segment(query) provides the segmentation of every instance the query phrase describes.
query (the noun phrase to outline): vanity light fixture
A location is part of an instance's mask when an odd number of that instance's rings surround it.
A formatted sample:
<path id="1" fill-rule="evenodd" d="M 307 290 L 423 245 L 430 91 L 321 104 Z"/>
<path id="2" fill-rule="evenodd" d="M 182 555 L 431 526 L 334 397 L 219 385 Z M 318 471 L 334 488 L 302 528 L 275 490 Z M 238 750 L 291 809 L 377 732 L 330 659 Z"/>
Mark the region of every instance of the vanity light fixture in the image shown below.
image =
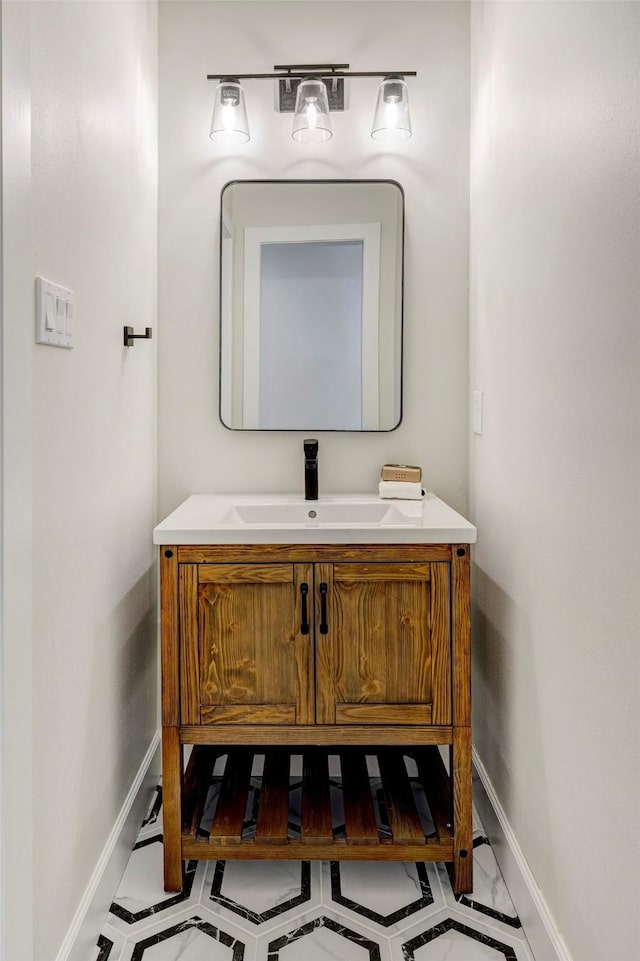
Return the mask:
<path id="1" fill-rule="evenodd" d="M 294 140 L 304 143 L 327 142 L 332 136 L 330 111 L 344 111 L 344 78 L 382 77 L 371 135 L 375 140 L 400 141 L 409 138 L 412 134 L 406 77 L 416 75 L 415 71 L 390 71 L 358 72 L 349 70 L 349 64 L 275 65 L 272 72 L 260 74 L 208 75 L 207 80 L 218 80 L 210 137 L 217 143 L 241 143 L 249 140 L 249 133 L 242 80 L 276 79 L 278 83 L 277 111 L 294 113 L 292 136 Z"/>
<path id="2" fill-rule="evenodd" d="M 384 141 L 400 141 L 410 138 L 412 134 L 408 100 L 407 84 L 400 75 L 392 75 L 384 78 L 379 88 L 377 104 L 371 134 L 372 138 Z"/>
<path id="3" fill-rule="evenodd" d="M 247 142 L 250 138 L 245 103 L 244 92 L 240 83 L 236 78 L 226 77 L 219 82 L 216 93 L 210 135 L 213 142 L 229 144 L 238 144 Z"/>
<path id="4" fill-rule="evenodd" d="M 321 78 L 307 77 L 298 85 L 296 99 L 292 136 L 295 141 L 307 143 L 316 143 L 328 141 L 332 136 L 327 89 Z"/>

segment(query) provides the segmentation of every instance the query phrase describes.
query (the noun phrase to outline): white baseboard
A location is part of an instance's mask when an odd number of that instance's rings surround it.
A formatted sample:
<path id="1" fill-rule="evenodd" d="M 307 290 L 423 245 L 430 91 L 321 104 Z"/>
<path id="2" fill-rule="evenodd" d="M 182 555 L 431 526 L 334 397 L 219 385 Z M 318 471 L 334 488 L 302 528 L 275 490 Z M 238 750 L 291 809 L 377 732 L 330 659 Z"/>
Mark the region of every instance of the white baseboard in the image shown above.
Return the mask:
<path id="1" fill-rule="evenodd" d="M 571 956 L 560 934 L 544 897 L 537 884 L 484 766 L 474 747 L 473 752 L 473 764 L 477 775 L 474 779 L 474 800 L 515 906 L 536 961 L 572 961 Z"/>
<path id="2" fill-rule="evenodd" d="M 85 961 L 94 956 L 97 939 L 121 877 L 125 868 L 138 832 L 151 798 L 153 789 L 157 784 L 160 731 L 157 731 L 152 740 L 115 822 L 62 944 L 55 961 Z"/>

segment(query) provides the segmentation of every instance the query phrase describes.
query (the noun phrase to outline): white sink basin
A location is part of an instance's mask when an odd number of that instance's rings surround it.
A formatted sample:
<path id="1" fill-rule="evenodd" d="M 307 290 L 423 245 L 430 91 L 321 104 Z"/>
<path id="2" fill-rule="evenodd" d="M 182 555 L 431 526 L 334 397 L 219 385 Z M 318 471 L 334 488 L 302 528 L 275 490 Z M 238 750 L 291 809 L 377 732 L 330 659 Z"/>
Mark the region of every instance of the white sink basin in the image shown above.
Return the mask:
<path id="1" fill-rule="evenodd" d="M 318 501 L 306 501 L 300 495 L 192 495 L 154 529 L 154 543 L 175 545 L 299 543 L 475 543 L 477 530 L 471 524 L 433 494 L 429 494 L 421 501 L 382 500 L 375 494 L 321 495 Z"/>
<path id="2" fill-rule="evenodd" d="M 339 526 L 343 527 L 409 524 L 415 524 L 416 518 L 403 513 L 392 505 L 383 503 L 333 502 L 310 501 L 302 503 L 287 502 L 235 505 L 223 519 L 223 523 L 273 527 L 282 525 L 327 526 Z"/>

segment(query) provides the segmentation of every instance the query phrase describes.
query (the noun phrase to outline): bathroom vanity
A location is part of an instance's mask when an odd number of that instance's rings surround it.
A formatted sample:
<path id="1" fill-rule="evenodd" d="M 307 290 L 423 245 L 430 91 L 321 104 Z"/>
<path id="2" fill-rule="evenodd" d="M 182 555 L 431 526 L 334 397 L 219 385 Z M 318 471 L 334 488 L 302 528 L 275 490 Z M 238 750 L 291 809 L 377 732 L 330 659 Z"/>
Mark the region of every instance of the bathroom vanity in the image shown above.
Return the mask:
<path id="1" fill-rule="evenodd" d="M 472 890 L 469 576 L 470 544 L 476 540 L 475 528 L 432 494 L 422 502 L 383 501 L 373 496 L 322 497 L 314 503 L 298 497 L 192 496 L 154 530 L 154 541 L 160 548 L 162 647 L 162 722 L 165 890 L 181 890 L 184 859 L 404 860 L 449 862 L 456 894 Z M 212 821 L 201 827 L 215 766 L 219 788 Z M 295 821 L 291 767 L 294 756 L 302 771 L 296 782 Z M 257 800 L 252 811 L 246 812 L 250 788 Z M 193 746 L 185 766 L 182 760 L 187 744 Z M 440 747 L 448 747 L 448 764 L 444 765 Z"/>

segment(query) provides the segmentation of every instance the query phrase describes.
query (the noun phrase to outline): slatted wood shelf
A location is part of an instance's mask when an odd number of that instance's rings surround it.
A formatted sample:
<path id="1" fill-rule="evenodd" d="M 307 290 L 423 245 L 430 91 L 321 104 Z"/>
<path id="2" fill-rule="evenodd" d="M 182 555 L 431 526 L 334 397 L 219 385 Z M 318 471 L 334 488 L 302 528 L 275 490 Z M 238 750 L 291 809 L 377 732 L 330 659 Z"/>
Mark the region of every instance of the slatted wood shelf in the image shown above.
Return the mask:
<path id="1" fill-rule="evenodd" d="M 449 779 L 436 746 L 403 748 L 343 747 L 338 752 L 323 747 L 302 748 L 194 745 L 185 773 L 182 812 L 182 856 L 189 859 L 380 860 L 453 861 L 454 847 Z"/>

